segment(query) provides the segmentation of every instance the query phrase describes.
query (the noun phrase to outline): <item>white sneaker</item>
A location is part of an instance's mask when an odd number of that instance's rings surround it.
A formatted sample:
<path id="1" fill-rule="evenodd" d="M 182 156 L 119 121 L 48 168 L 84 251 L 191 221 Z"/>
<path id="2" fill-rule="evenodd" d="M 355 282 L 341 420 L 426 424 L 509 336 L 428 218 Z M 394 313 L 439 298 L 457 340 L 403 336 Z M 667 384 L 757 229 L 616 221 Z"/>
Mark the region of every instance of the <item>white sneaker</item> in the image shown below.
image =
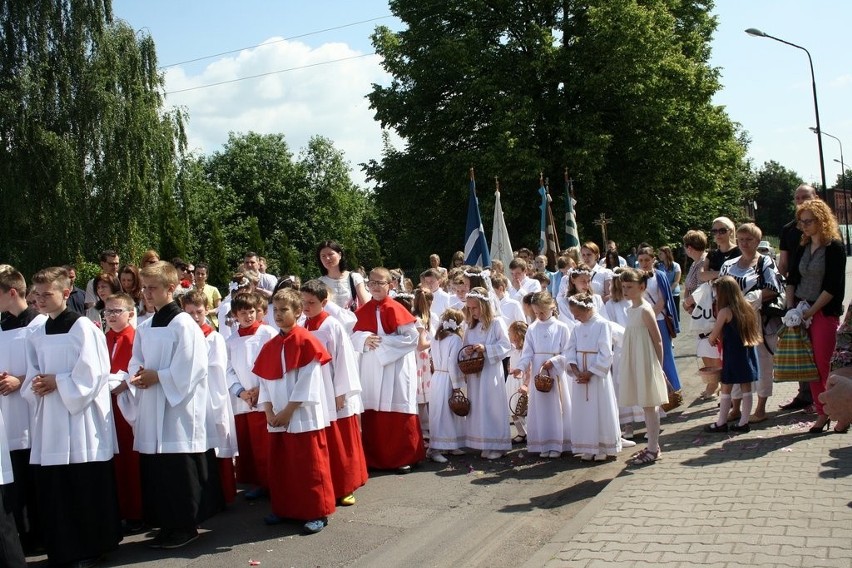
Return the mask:
<path id="1" fill-rule="evenodd" d="M 430 455 L 430 459 L 434 462 L 443 464 L 448 462 L 448 460 L 442 453 L 438 452 L 435 452 Z"/>
<path id="2" fill-rule="evenodd" d="M 589 453 L 583 453 L 580 459 L 583 461 L 589 462 L 594 460 L 594 455 Z"/>
<path id="3" fill-rule="evenodd" d="M 493 460 L 501 458 L 503 455 L 503 453 L 499 451 L 490 451 L 487 456 L 484 457 L 489 460 Z"/>
<path id="4" fill-rule="evenodd" d="M 607 455 L 605 454 L 595 454 L 594 459 L 594 461 L 599 462 L 607 461 Z"/>
<path id="5" fill-rule="evenodd" d="M 549 453 L 548 458 L 553 459 L 561 457 L 561 452 L 556 451 L 552 451 L 550 452 Z"/>
<path id="6" fill-rule="evenodd" d="M 455 449 L 450 451 L 450 454 L 456 456 L 465 455 L 465 451 L 460 449 Z"/>
<path id="7" fill-rule="evenodd" d="M 636 446 L 636 442 L 632 440 L 623 438 L 621 439 L 622 447 L 624 448 L 628 448 Z"/>

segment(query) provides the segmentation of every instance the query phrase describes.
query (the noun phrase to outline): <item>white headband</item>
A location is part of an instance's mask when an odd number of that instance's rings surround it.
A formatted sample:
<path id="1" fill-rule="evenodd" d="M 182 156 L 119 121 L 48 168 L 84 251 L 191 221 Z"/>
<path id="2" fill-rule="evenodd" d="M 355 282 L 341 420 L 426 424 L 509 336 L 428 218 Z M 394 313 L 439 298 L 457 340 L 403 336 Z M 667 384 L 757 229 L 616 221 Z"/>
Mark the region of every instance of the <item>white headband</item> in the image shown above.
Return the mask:
<path id="1" fill-rule="evenodd" d="M 452 319 L 448 319 L 450 320 L 446 320 L 441 323 L 441 328 L 444 329 L 454 331 L 458 329 L 459 327 L 458 323 L 454 320 Z"/>
<path id="2" fill-rule="evenodd" d="M 247 278 L 243 277 L 240 282 L 231 281 L 229 284 L 228 289 L 232 292 L 238 289 L 248 287 L 250 283 Z"/>
<path id="3" fill-rule="evenodd" d="M 488 278 L 492 275 L 489 269 L 485 269 L 479 272 L 470 272 L 465 270 L 463 273 L 464 276 L 470 278 L 476 276 L 483 278 Z"/>
<path id="4" fill-rule="evenodd" d="M 594 303 L 591 297 L 584 301 L 579 299 L 574 296 L 568 298 L 568 303 L 587 309 L 594 309 Z"/>
<path id="5" fill-rule="evenodd" d="M 413 294 L 404 292 L 403 292 L 395 294 L 395 298 L 397 298 L 413 300 L 414 296 Z"/>
<path id="6" fill-rule="evenodd" d="M 471 299 L 473 298 L 488 302 L 491 299 L 486 295 L 484 295 L 477 292 L 468 292 L 466 295 L 466 299 Z"/>

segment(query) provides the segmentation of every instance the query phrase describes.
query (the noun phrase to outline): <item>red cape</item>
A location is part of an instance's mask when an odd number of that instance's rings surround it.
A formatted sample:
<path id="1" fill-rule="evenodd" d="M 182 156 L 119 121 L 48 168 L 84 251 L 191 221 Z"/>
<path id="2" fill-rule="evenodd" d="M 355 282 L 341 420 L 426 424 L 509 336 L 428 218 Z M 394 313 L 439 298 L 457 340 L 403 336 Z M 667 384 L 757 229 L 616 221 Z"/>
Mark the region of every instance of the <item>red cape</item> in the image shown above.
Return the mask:
<path id="1" fill-rule="evenodd" d="M 264 379 L 271 380 L 282 379 L 287 371 L 297 369 L 317 360 L 321 365 L 328 363 L 331 359 L 330 355 L 318 339 L 310 332 L 303 327 L 295 326 L 288 334 L 281 333 L 263 345 L 254 365 L 252 372 Z M 282 365 L 286 361 L 287 369 Z"/>
<path id="2" fill-rule="evenodd" d="M 315 331 L 319 329 L 327 317 L 329 317 L 329 314 L 323 310 L 317 316 L 310 318 L 306 318 L 304 326 L 308 331 Z"/>
<path id="3" fill-rule="evenodd" d="M 111 329 L 106 332 L 106 338 L 107 346 L 110 357 L 111 373 L 117 373 L 121 371 L 128 371 L 128 366 L 132 353 L 132 348 L 135 336 L 135 330 L 132 326 L 128 325 L 125 329 L 119 332 L 115 332 Z"/>
<path id="4" fill-rule="evenodd" d="M 378 327 L 376 319 L 376 309 L 378 308 L 384 332 L 390 334 L 396 331 L 399 326 L 407 325 L 416 322 L 415 317 L 400 304 L 388 296 L 381 301 L 371 300 L 355 312 L 357 321 L 352 331 L 366 331 L 372 333 L 377 333 Z"/>

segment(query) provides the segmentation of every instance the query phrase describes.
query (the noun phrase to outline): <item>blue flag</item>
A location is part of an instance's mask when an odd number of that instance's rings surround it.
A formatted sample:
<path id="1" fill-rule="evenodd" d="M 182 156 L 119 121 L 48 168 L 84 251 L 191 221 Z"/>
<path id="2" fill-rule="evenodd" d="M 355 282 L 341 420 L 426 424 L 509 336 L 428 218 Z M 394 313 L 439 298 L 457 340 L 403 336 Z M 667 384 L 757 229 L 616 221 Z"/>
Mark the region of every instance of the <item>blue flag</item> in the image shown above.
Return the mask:
<path id="1" fill-rule="evenodd" d="M 466 232 L 464 249 L 465 261 L 466 265 L 487 267 L 491 265 L 489 249 L 486 239 L 479 209 L 478 201 L 475 190 L 475 182 L 472 169 L 471 176 L 469 194 L 469 206 L 467 218 Z"/>

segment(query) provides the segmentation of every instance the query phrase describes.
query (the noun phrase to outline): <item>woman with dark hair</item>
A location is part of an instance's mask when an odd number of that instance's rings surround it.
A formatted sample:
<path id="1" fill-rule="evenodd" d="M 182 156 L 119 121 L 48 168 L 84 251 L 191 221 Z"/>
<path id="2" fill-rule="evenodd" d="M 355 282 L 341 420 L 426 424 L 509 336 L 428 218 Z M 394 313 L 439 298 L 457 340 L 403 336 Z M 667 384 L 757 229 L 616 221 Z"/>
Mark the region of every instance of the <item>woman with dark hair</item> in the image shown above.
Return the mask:
<path id="1" fill-rule="evenodd" d="M 668 246 L 662 246 L 657 250 L 659 262 L 658 266 L 667 276 L 674 300 L 676 309 L 679 313 L 680 307 L 681 284 L 682 270 L 680 264 L 675 261 L 671 248 Z"/>
<path id="2" fill-rule="evenodd" d="M 332 300 L 339 306 L 353 311 L 370 300 L 370 295 L 367 290 L 362 276 L 357 272 L 349 271 L 342 246 L 335 241 L 329 240 L 319 244 L 316 251 L 317 261 L 322 275 L 319 279 L 332 290 Z"/>
<path id="3" fill-rule="evenodd" d="M 617 250 L 607 250 L 605 257 L 604 267 L 610 270 L 614 270 L 620 267 L 620 260 L 619 255 Z"/>
<path id="4" fill-rule="evenodd" d="M 121 268 L 118 275 L 121 290 L 131 296 L 137 308 L 137 314 L 143 313 L 144 309 L 142 298 L 141 282 L 140 281 L 138 268 L 132 264 L 128 264 Z"/>
<path id="5" fill-rule="evenodd" d="M 106 332 L 106 321 L 103 314 L 106 299 L 111 295 L 121 291 L 120 283 L 117 277 L 111 274 L 106 273 L 102 273 L 93 279 L 93 288 L 97 297 L 97 301 L 95 305 L 87 311 L 87 317 L 100 326 L 103 331 Z"/>

